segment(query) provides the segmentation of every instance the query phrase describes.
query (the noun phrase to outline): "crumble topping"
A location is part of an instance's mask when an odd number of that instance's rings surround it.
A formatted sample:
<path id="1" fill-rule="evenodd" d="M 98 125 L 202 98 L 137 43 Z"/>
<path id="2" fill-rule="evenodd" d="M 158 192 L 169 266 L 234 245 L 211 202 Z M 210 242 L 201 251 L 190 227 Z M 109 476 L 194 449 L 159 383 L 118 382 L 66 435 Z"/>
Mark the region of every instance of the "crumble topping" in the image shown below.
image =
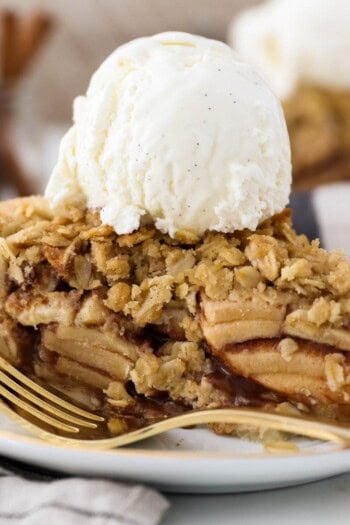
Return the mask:
<path id="1" fill-rule="evenodd" d="M 307 405 L 314 410 L 349 401 L 350 362 L 346 352 L 350 350 L 350 265 L 341 252 L 326 253 L 317 242 L 296 234 L 291 225 L 291 212 L 287 210 L 262 223 L 255 232 L 245 230 L 228 234 L 208 232 L 199 240 L 184 231 L 177 240 L 161 233 L 150 224 L 129 235 L 118 235 L 109 227 L 101 224 L 98 212 L 71 208 L 61 215 L 53 217 L 44 198 L 14 200 L 0 208 L 0 277 L 3 308 L 0 314 L 0 353 L 18 364 L 24 352 L 33 357 L 35 375 L 90 408 L 101 407 L 103 403 L 97 390 L 104 392 L 111 411 L 108 426 L 113 433 L 123 432 L 133 420 L 150 421 L 164 417 L 160 405 L 169 411 L 256 403 L 269 410 L 282 410 L 287 398 L 293 408 Z M 240 382 L 227 386 L 227 372 L 220 371 L 220 381 L 212 379 L 216 373 L 215 359 L 228 366 L 229 376 L 252 381 L 241 396 Z M 237 433 L 237 426 L 211 425 L 218 432 Z M 261 385 L 265 388 L 254 397 L 252 385 Z M 142 396 L 145 404 L 135 400 L 135 396 Z"/>
<path id="2" fill-rule="evenodd" d="M 345 382 L 344 371 L 344 367 L 345 357 L 341 354 L 337 354 L 333 353 L 326 356 L 325 361 L 325 371 L 328 387 L 329 385 L 330 390 L 334 392 L 344 386 Z"/>
<path id="3" fill-rule="evenodd" d="M 204 352 L 196 343 L 188 342 L 166 343 L 155 356 L 152 352 L 146 352 L 140 357 L 131 373 L 131 378 L 138 392 L 150 397 L 154 391 L 168 391 L 173 400 L 186 400 L 195 408 L 215 408 L 227 404 L 227 397 L 224 392 L 216 389 L 206 379 L 205 375 L 212 370 L 211 362 L 205 357 Z M 199 383 L 197 377 L 201 377 Z"/>
<path id="4" fill-rule="evenodd" d="M 129 235 L 116 235 L 111 228 L 100 223 L 98 212 L 69 209 L 65 215 L 48 218 L 49 212 L 41 201 L 31 207 L 19 206 L 10 222 L 0 219 L 1 244 L 0 249 L 2 274 L 6 273 L 16 295 L 9 294 L 5 310 L 16 319 L 16 298 L 20 293 L 18 307 L 22 309 L 27 300 L 25 293 L 29 291 L 38 295 L 32 302 L 32 312 L 38 311 L 37 325 L 42 321 L 39 311 L 40 293 L 64 296 L 64 291 L 56 291 L 59 282 L 63 282 L 82 293 L 95 290 L 100 292 L 93 299 L 95 309 L 105 313 L 105 309 L 131 319 L 134 325 L 142 327 L 150 323 L 160 323 L 164 312 L 179 308 L 187 312 L 182 324 L 191 341 L 190 319 L 194 320 L 198 312 L 197 294 L 201 293 L 211 301 L 226 301 L 235 293 L 241 300 L 256 292 L 272 305 L 285 305 L 290 313 L 317 328 L 321 326 L 347 327 L 350 321 L 350 265 L 341 252 L 328 253 L 319 247 L 318 241 L 309 242 L 305 236 L 297 236 L 291 225 L 290 211 L 286 211 L 266 221 L 254 232 L 246 230 L 226 235 L 210 232 L 197 242 L 175 240 L 155 230 L 152 225 L 142 227 L 139 231 Z M 66 304 L 61 307 L 73 316 L 74 306 Z M 49 276 L 50 268 L 54 270 L 56 277 Z"/>
<path id="5" fill-rule="evenodd" d="M 293 354 L 297 351 L 299 347 L 297 342 L 294 340 L 290 338 L 284 338 L 279 342 L 278 347 L 279 351 L 281 352 L 282 358 L 286 361 L 291 361 L 292 357 Z"/>

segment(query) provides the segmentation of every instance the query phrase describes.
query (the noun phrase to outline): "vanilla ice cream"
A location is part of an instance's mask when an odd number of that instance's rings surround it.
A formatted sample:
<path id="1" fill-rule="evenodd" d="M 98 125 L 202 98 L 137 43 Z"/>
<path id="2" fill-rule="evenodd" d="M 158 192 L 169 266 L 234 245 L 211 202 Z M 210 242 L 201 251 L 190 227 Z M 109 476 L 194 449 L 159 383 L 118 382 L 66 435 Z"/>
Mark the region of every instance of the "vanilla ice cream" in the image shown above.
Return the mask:
<path id="1" fill-rule="evenodd" d="M 288 201 L 291 179 L 290 150 L 286 127 L 279 101 L 253 69 L 239 58 L 230 47 L 220 42 L 189 34 L 170 32 L 131 41 L 111 54 L 92 77 L 86 96 L 78 97 L 74 104 L 74 124 L 62 140 L 58 161 L 53 171 L 46 193 L 53 206 L 79 205 L 100 209 L 102 222 L 110 225 L 120 234 L 132 232 L 140 226 L 140 221 L 154 221 L 157 228 L 174 236 L 178 230 L 188 230 L 200 235 L 206 230 L 228 232 L 245 228 L 255 229 L 259 222 L 282 210 Z"/>
<path id="2" fill-rule="evenodd" d="M 350 32 L 350 0 L 270 0 L 264 4 L 244 11 L 235 18 L 230 28 L 228 40 L 241 56 L 255 66 L 280 98 L 284 99 L 291 95 L 300 83 L 311 83 L 322 86 L 349 90 L 350 86 Z"/>

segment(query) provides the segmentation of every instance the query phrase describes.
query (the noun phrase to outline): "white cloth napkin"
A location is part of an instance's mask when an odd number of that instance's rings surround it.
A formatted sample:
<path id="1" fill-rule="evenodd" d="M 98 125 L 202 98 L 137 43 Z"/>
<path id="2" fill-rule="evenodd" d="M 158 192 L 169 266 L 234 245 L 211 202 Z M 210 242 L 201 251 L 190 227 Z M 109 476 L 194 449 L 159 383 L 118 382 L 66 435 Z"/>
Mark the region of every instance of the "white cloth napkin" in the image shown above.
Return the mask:
<path id="1" fill-rule="evenodd" d="M 0 467 L 0 525 L 18 524 L 23 525 L 73 525 L 80 524 L 103 525 L 156 525 L 160 523 L 163 516 L 169 505 L 166 499 L 154 490 L 137 485 L 129 485 L 106 480 L 75 478 L 68 478 L 49 481 L 30 481 Z"/>
<path id="2" fill-rule="evenodd" d="M 293 209 L 293 223 L 298 233 L 305 233 L 310 240 L 317 238 L 320 239 L 322 247 L 328 250 L 343 250 L 348 258 L 350 258 L 350 183 L 339 183 L 319 187 L 312 192 L 303 192 L 291 194 L 290 204 Z"/>
<path id="3" fill-rule="evenodd" d="M 313 192 L 312 199 L 314 209 L 319 228 L 320 236 L 324 247 L 329 250 L 338 249 L 342 249 L 350 259 L 350 183 L 341 183 L 332 185 L 320 187 Z"/>

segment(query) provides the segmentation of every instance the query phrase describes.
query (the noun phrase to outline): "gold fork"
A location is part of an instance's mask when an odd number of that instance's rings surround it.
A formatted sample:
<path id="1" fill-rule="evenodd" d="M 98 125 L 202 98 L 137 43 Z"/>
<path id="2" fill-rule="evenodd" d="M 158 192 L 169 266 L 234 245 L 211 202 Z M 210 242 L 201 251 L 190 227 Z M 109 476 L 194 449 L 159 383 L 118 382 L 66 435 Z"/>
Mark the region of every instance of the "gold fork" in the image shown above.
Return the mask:
<path id="1" fill-rule="evenodd" d="M 210 410 L 194 411 L 178 416 L 168 418 L 143 428 L 110 438 L 100 439 L 77 439 L 58 435 L 43 428 L 29 419 L 33 417 L 45 425 L 66 433 L 78 434 L 84 429 L 95 429 L 104 423 L 104 418 L 80 408 L 62 399 L 33 381 L 20 372 L 0 356 L 0 396 L 19 408 L 21 412 L 27 414 L 28 418 L 20 415 L 4 401 L 0 401 L 0 410 L 29 432 L 52 444 L 62 444 L 79 447 L 106 449 L 124 446 L 165 432 L 176 428 L 213 423 L 247 424 L 265 428 L 270 428 L 289 433 L 297 434 L 316 439 L 338 442 L 345 446 L 350 447 L 350 427 L 342 425 L 327 423 L 308 418 L 280 415 L 249 408 L 214 409 Z"/>

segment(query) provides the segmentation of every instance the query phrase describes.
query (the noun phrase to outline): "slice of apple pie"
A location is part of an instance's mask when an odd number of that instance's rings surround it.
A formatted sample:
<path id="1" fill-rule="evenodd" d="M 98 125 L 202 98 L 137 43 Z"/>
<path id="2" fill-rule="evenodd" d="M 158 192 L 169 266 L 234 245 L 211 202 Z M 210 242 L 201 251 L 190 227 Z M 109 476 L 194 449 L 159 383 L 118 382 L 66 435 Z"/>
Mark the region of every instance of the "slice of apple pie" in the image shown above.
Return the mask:
<path id="1" fill-rule="evenodd" d="M 245 230 L 227 234 L 209 232 L 199 239 L 184 230 L 174 240 L 148 224 L 129 235 L 118 235 L 108 226 L 101 224 L 98 212 L 73 208 L 58 216 L 53 215 L 44 197 L 31 197 L 4 202 L 0 206 L 1 323 L 0 328 L 0 353 L 32 377 L 85 407 L 102 412 L 107 418 L 109 432 L 116 434 L 192 409 L 238 406 L 253 406 L 283 413 L 306 413 L 338 420 L 350 420 L 350 265 L 341 253 L 328 253 L 293 230 L 289 209 L 267 220 L 254 232 Z M 227 425 L 214 425 L 214 431 L 225 433 L 237 432 L 237 428 Z"/>
<path id="2" fill-rule="evenodd" d="M 297 190 L 308 190 L 320 185 L 349 179 L 350 167 L 350 92 L 346 90 L 337 90 L 327 89 L 312 85 L 301 85 L 293 95 L 283 102 L 284 109 L 290 137 L 293 162 L 293 187 Z"/>

